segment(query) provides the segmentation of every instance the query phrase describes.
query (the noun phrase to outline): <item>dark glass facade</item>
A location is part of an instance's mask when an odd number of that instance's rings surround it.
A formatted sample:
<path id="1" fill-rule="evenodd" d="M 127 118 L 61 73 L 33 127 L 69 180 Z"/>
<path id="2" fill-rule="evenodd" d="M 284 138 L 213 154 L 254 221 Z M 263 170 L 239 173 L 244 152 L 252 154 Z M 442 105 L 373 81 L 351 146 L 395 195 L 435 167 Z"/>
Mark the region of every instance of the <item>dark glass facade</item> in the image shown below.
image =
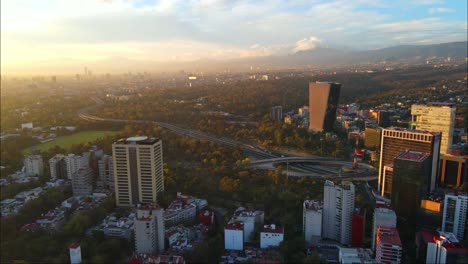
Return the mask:
<path id="1" fill-rule="evenodd" d="M 338 104 L 341 87 L 341 84 L 337 83 L 318 82 L 314 83 L 312 81 L 309 85 L 309 130 L 320 132 L 324 131 L 328 132 L 333 130 L 334 123 L 336 119 L 336 112 Z"/>

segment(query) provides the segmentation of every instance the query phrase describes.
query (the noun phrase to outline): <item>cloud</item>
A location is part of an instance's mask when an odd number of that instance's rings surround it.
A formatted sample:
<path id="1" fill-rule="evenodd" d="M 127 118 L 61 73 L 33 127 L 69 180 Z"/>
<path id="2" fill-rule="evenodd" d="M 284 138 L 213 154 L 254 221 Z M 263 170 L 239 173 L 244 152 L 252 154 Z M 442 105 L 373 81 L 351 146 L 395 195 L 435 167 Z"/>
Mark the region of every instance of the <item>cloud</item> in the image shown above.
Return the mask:
<path id="1" fill-rule="evenodd" d="M 297 52 L 301 51 L 312 50 L 316 48 L 318 44 L 320 44 L 322 41 L 316 37 L 312 36 L 311 37 L 302 39 L 302 40 L 297 41 L 295 47 L 294 46 L 293 52 Z"/>
<path id="2" fill-rule="evenodd" d="M 412 3 L 419 5 L 426 5 L 441 4 L 445 2 L 441 0 L 413 0 Z"/>
<path id="3" fill-rule="evenodd" d="M 442 13 L 451 13 L 456 11 L 454 9 L 446 8 L 429 8 L 428 10 L 429 14 Z"/>

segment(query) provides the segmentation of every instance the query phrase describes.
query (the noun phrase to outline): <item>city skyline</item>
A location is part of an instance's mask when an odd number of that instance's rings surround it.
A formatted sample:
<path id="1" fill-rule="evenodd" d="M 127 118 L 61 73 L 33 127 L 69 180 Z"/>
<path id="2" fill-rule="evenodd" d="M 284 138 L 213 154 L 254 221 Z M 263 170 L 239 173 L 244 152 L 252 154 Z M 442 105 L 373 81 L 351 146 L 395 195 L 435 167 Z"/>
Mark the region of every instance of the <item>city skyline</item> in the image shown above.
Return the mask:
<path id="1" fill-rule="evenodd" d="M 293 1 L 272 3 L 263 1 L 97 1 L 37 2 L 26 1 L 3 1 L 1 14 L 2 72 L 18 72 L 20 67 L 36 64 L 45 65 L 83 65 L 100 61 L 107 65 L 124 60 L 167 62 L 248 58 L 290 54 L 322 47 L 356 50 L 370 50 L 405 44 L 435 44 L 445 42 L 466 41 L 467 18 L 465 1 L 416 0 L 391 2 L 387 1 Z"/>

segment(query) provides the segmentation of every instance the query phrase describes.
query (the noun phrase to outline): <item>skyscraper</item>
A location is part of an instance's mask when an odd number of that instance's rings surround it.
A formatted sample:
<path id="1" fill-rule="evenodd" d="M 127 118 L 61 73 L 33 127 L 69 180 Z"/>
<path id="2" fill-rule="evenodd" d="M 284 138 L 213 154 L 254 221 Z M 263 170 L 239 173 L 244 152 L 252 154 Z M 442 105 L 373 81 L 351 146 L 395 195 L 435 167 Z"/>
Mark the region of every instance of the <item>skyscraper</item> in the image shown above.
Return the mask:
<path id="1" fill-rule="evenodd" d="M 430 165 L 429 155 L 421 152 L 405 151 L 394 159 L 393 178 L 393 189 L 391 195 L 392 206 L 396 209 L 397 216 L 409 219 L 415 219 L 417 209 L 419 208 L 422 198 L 425 197 L 428 192 L 430 179 Z"/>
<path id="2" fill-rule="evenodd" d="M 452 140 L 455 123 L 456 109 L 455 104 L 447 103 L 431 103 L 427 105 L 412 105 L 411 109 L 412 121 L 411 125 L 412 129 L 423 130 L 438 132 L 442 132 L 441 142 L 440 153 L 447 153 L 450 149 L 452 144 Z"/>
<path id="3" fill-rule="evenodd" d="M 458 239 L 463 240 L 464 238 L 466 219 L 467 218 L 468 196 L 465 194 L 454 195 L 450 194 L 445 194 L 443 214 L 442 225 L 442 231 L 447 232 L 453 233 Z"/>
<path id="4" fill-rule="evenodd" d="M 165 231 L 164 220 L 163 216 L 164 210 L 155 204 L 144 204 L 137 207 L 137 213 L 135 221 L 135 249 L 137 253 L 151 254 L 158 253 L 160 254 L 164 252 L 165 244 Z"/>
<path id="5" fill-rule="evenodd" d="M 354 209 L 355 187 L 351 182 L 343 182 L 339 185 L 336 185 L 331 181 L 326 180 L 324 187 L 324 195 L 323 214 L 322 225 L 323 229 L 322 233 L 322 237 L 325 238 L 333 239 L 340 242 L 341 244 L 350 245 L 351 241 L 352 217 Z"/>
<path id="6" fill-rule="evenodd" d="M 160 139 L 143 136 L 141 137 L 133 137 L 121 139 L 112 144 L 116 202 L 118 206 L 132 206 L 141 203 L 153 203 L 157 202 L 157 193 L 164 191 L 163 165 L 162 144 Z"/>
<path id="7" fill-rule="evenodd" d="M 430 180 L 429 187 L 430 191 L 434 190 L 436 181 L 438 163 L 439 157 L 440 142 L 441 132 L 432 132 L 413 130 L 409 130 L 398 128 L 390 128 L 388 129 L 383 129 L 382 134 L 380 150 L 380 160 L 378 184 L 378 188 L 382 196 L 390 196 L 392 192 L 393 177 L 389 174 L 384 177 L 384 169 L 386 166 L 391 167 L 395 158 L 403 151 L 408 150 L 427 153 L 429 156 L 431 166 L 430 173 Z"/>
<path id="8" fill-rule="evenodd" d="M 309 82 L 309 130 L 318 132 L 327 131 L 332 131 L 333 127 L 336 117 L 336 112 L 341 88 L 341 84 L 337 83 L 325 82 Z"/>

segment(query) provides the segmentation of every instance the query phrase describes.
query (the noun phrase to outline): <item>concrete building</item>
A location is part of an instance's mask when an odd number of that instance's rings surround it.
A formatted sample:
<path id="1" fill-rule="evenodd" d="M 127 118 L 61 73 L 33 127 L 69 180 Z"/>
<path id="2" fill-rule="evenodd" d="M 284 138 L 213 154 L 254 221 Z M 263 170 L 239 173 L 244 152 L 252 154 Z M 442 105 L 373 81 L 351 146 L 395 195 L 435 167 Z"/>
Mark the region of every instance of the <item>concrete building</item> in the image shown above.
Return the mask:
<path id="1" fill-rule="evenodd" d="M 49 164 L 51 179 L 54 180 L 58 178 L 63 179 L 67 178 L 67 167 L 65 159 L 65 156 L 62 154 L 57 154 L 49 160 Z"/>
<path id="2" fill-rule="evenodd" d="M 72 264 L 81 264 L 82 262 L 81 252 L 81 248 L 79 243 L 74 242 L 69 246 L 70 262 Z"/>
<path id="3" fill-rule="evenodd" d="M 282 106 L 275 106 L 271 108 L 270 117 L 272 121 L 282 121 Z"/>
<path id="4" fill-rule="evenodd" d="M 404 151 L 394 159 L 393 174 L 393 189 L 391 195 L 392 204 L 395 209 L 398 216 L 408 219 L 415 219 L 417 211 L 423 198 L 428 194 L 429 189 L 431 163 L 430 162 L 429 155 L 421 152 L 409 151 Z"/>
<path id="5" fill-rule="evenodd" d="M 157 202 L 157 194 L 164 191 L 163 162 L 162 143 L 160 139 L 146 137 L 132 137 L 119 140 L 112 145 L 113 153 L 113 159 L 116 202 L 118 206 L 132 206 L 139 203 L 153 203 Z"/>
<path id="6" fill-rule="evenodd" d="M 433 233 L 425 230 L 418 233 L 419 240 L 417 244 L 418 252 L 418 257 L 421 261 L 425 260 L 426 263 L 442 264 L 449 263 L 468 263 L 468 248 L 460 244 L 458 240 L 453 233 L 441 232 L 437 232 Z"/>
<path id="7" fill-rule="evenodd" d="M 449 152 L 452 144 L 453 133 L 455 124 L 456 110 L 455 104 L 447 103 L 432 103 L 425 105 L 411 105 L 412 124 L 411 122 L 412 129 L 420 130 L 424 130 L 438 132 L 442 132 L 440 152 L 445 153 Z"/>
<path id="8" fill-rule="evenodd" d="M 324 131 L 329 132 L 333 130 L 334 123 L 336 119 L 336 112 L 338 105 L 339 96 L 340 94 L 341 84 L 337 83 L 323 82 L 309 82 L 309 131 L 313 131 L 320 132 Z"/>
<path id="9" fill-rule="evenodd" d="M 336 185 L 331 181 L 326 180 L 324 187 L 324 195 L 322 229 L 322 237 L 336 240 L 345 245 L 351 245 L 352 227 L 352 217 L 354 209 L 355 191 L 355 186 L 350 182 L 343 182 L 339 185 Z"/>
<path id="10" fill-rule="evenodd" d="M 241 221 L 240 223 L 231 223 L 226 225 L 224 229 L 225 249 L 228 250 L 243 250 L 244 236 L 244 225 Z"/>
<path id="11" fill-rule="evenodd" d="M 382 110 L 377 112 L 377 122 L 378 126 L 385 128 L 390 126 L 391 124 L 390 116 L 390 112 Z"/>
<path id="12" fill-rule="evenodd" d="M 101 159 L 99 160 L 98 161 L 98 169 L 100 185 L 102 185 L 103 188 L 114 191 L 115 189 L 114 171 L 113 160 L 112 156 L 107 155 L 103 155 Z"/>
<path id="13" fill-rule="evenodd" d="M 446 154 L 442 154 L 440 158 L 440 174 L 439 172 L 440 185 L 449 187 L 458 188 L 464 183 L 468 181 L 468 175 L 467 156 L 456 155 Z"/>
<path id="14" fill-rule="evenodd" d="M 342 264 L 355 264 L 359 263 L 362 264 L 377 264 L 377 262 L 372 258 L 373 254 L 372 250 L 367 248 L 344 248 L 340 247 L 339 250 L 339 263 Z"/>
<path id="15" fill-rule="evenodd" d="M 369 149 L 373 149 L 375 150 L 379 149 L 381 141 L 381 138 L 382 128 L 376 127 L 377 128 L 367 127 L 365 129 L 365 137 L 364 144 L 365 148 Z"/>
<path id="16" fill-rule="evenodd" d="M 92 184 L 93 176 L 93 171 L 91 168 L 87 167 L 81 167 L 73 174 L 72 179 L 72 184 L 73 196 L 82 196 L 91 195 L 92 193 L 93 188 Z"/>
<path id="17" fill-rule="evenodd" d="M 386 208 L 375 208 L 373 217 L 373 221 L 372 242 L 372 249 L 375 249 L 376 239 L 377 235 L 377 231 L 379 227 L 385 227 L 396 228 L 397 220 L 395 212 L 393 210 Z"/>
<path id="18" fill-rule="evenodd" d="M 43 163 L 42 156 L 40 155 L 30 155 L 25 158 L 24 162 L 25 172 L 27 176 L 42 176 L 43 172 Z"/>
<path id="19" fill-rule="evenodd" d="M 307 243 L 312 243 L 321 239 L 322 233 L 322 202 L 313 200 L 306 200 L 303 204 L 303 230 L 304 238 Z"/>
<path id="20" fill-rule="evenodd" d="M 67 178 L 70 179 L 72 179 L 73 174 L 82 166 L 82 157 L 78 155 L 72 154 L 68 154 L 65 158 L 67 174 Z"/>
<path id="21" fill-rule="evenodd" d="M 163 217 L 164 209 L 155 204 L 142 204 L 138 205 L 136 218 L 134 223 L 135 229 L 135 249 L 138 254 L 142 253 L 146 254 L 163 253 L 165 248 L 165 230 L 164 221 Z"/>
<path id="22" fill-rule="evenodd" d="M 401 263 L 402 255 L 402 244 L 398 232 L 396 228 L 384 227 L 380 226 L 377 231 L 376 246 L 376 259 L 377 263 L 386 264 L 397 264 Z"/>
<path id="23" fill-rule="evenodd" d="M 280 227 L 278 227 L 274 224 L 270 224 L 272 225 L 264 225 L 264 226 L 260 233 L 260 248 L 265 249 L 265 248 L 274 247 L 279 247 L 280 243 L 284 240 L 284 229 Z"/>
<path id="24" fill-rule="evenodd" d="M 264 212 L 256 210 L 249 210 L 240 206 L 235 212 L 229 223 L 243 223 L 244 233 L 243 231 L 244 238 L 244 242 L 251 242 L 253 239 L 255 227 L 259 227 L 263 226 L 264 220 Z"/>
<path id="25" fill-rule="evenodd" d="M 468 200 L 468 196 L 465 194 L 451 195 L 453 194 L 446 194 L 444 200 L 442 224 L 441 230 L 445 232 L 449 232 L 454 234 L 458 239 L 462 240 L 464 239 L 466 222 L 467 218 Z"/>
<path id="26" fill-rule="evenodd" d="M 364 208 L 355 208 L 355 209 L 352 216 L 352 235 L 351 246 L 354 247 L 360 247 L 363 245 L 365 234 L 365 229 L 366 209 Z"/>
<path id="27" fill-rule="evenodd" d="M 431 166 L 430 173 L 430 177 L 429 192 L 435 189 L 439 156 L 441 132 L 429 132 L 425 131 L 409 130 L 398 128 L 390 128 L 388 129 L 383 129 L 382 134 L 380 150 L 378 188 L 380 195 L 390 197 L 392 192 L 393 177 L 389 175 L 384 176 L 384 167 L 393 164 L 395 158 L 401 153 L 406 150 L 428 153 Z"/>

